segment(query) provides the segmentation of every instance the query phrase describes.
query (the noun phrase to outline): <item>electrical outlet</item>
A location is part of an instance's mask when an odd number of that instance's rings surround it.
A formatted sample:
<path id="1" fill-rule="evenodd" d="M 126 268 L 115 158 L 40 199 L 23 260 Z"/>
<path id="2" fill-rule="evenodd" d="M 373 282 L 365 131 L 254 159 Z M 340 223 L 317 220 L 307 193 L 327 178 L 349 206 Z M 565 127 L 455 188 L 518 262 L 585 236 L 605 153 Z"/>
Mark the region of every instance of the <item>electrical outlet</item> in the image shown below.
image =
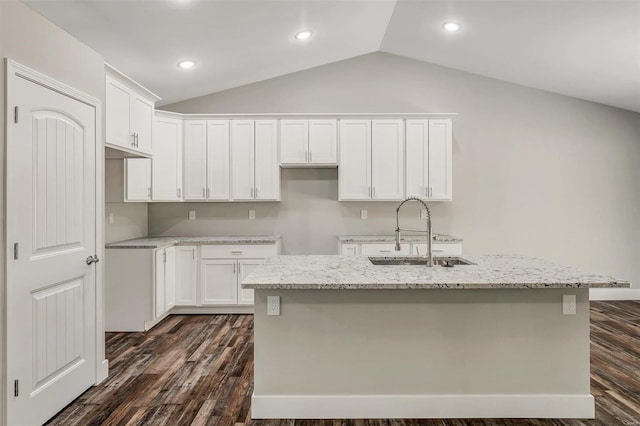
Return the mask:
<path id="1" fill-rule="evenodd" d="M 426 209 L 421 209 L 420 216 L 421 219 L 428 219 L 428 217 Z"/>
<path id="2" fill-rule="evenodd" d="M 188 219 L 191 220 L 196 220 L 196 211 L 189 211 Z"/>
<path id="3" fill-rule="evenodd" d="M 364 209 L 360 211 L 360 218 L 363 220 L 367 219 L 368 215 L 368 211 L 365 209 Z"/>
<path id="4" fill-rule="evenodd" d="M 248 215 L 249 220 L 254 220 L 255 218 L 255 210 L 249 210 Z"/>
<path id="5" fill-rule="evenodd" d="M 108 216 L 108 224 L 112 225 L 114 222 L 114 215 L 113 213 L 109 213 Z"/>
<path id="6" fill-rule="evenodd" d="M 563 295 L 562 297 L 562 301 L 563 315 L 576 315 L 576 295 Z"/>
<path id="7" fill-rule="evenodd" d="M 280 314 L 280 296 L 267 296 L 267 315 L 270 316 L 279 316 Z"/>

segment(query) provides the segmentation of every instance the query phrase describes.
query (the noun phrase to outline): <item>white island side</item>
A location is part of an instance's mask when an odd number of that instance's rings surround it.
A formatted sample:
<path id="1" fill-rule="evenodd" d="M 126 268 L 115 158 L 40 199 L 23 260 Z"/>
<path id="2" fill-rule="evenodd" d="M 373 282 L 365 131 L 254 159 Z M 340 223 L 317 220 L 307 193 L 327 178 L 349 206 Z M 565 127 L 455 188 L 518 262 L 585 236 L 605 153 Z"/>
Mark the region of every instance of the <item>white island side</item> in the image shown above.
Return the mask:
<path id="1" fill-rule="evenodd" d="M 585 274 L 574 269 L 522 256 L 463 256 L 476 265 L 459 265 L 452 268 L 416 266 L 375 266 L 365 257 L 337 256 L 281 256 L 267 261 L 244 280 L 242 287 L 255 289 L 255 370 L 252 418 L 594 418 L 594 402 L 590 389 L 588 289 L 596 287 L 629 287 L 629 283 L 610 277 Z M 562 295 L 576 295 L 576 315 L 563 315 Z M 280 316 L 267 316 L 267 296 L 280 296 Z"/>

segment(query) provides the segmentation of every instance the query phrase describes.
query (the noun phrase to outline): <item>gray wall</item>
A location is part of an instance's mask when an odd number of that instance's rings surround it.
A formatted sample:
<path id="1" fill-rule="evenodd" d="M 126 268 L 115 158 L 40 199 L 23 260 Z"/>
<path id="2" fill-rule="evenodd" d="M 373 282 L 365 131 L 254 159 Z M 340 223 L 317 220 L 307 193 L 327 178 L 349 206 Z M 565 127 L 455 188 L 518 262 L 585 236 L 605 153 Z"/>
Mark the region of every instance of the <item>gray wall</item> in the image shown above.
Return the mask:
<path id="1" fill-rule="evenodd" d="M 609 274 L 634 281 L 640 288 L 640 266 L 637 261 L 640 250 L 640 114 L 630 112 L 383 53 L 375 53 L 171 105 L 164 109 L 186 113 L 211 112 L 240 113 L 263 112 L 459 112 L 454 121 L 454 202 L 432 204 L 435 230 L 464 237 L 464 251 L 468 253 L 521 253 L 549 259 L 590 271 Z M 150 204 L 149 209 L 149 231 L 153 235 L 230 233 L 247 234 L 282 233 L 284 253 L 334 253 L 338 249 L 335 235 L 346 233 L 391 233 L 394 228 L 394 203 L 338 203 L 337 198 L 337 172 L 333 170 L 282 170 L 282 203 L 256 204 Z M 191 223 L 187 220 L 188 209 L 197 209 L 200 219 Z M 369 220 L 361 221 L 358 215 L 361 208 L 369 209 Z M 249 206 L 256 209 L 257 220 L 246 220 Z"/>
<path id="2" fill-rule="evenodd" d="M 1 0 L 0 5 L 0 58 L 8 57 L 60 81 L 85 92 L 99 99 L 104 103 L 104 84 L 103 57 L 98 54 L 47 20 L 19 1 L 11 0 Z M 0 365 L 4 364 L 3 359 L 5 352 L 3 347 L 6 318 L 4 261 L 0 265 L 0 342 Z M 4 63 L 0 68 L 0 125 L 3 130 L 0 134 L 0 156 L 4 155 L 5 136 L 4 129 L 4 81 Z M 0 215 L 4 215 L 4 198 L 3 189 L 4 169 L 0 175 Z M 2 217 L 0 254 L 4 260 L 5 238 L 4 231 L 4 217 Z M 0 413 L 5 414 L 4 405 L 5 397 L 1 394 Z M 0 167 L 4 167 L 4 159 L 0 157 Z M 0 371 L 0 376 L 5 377 L 4 371 Z M 4 420 L 0 414 L 0 424 Z"/>

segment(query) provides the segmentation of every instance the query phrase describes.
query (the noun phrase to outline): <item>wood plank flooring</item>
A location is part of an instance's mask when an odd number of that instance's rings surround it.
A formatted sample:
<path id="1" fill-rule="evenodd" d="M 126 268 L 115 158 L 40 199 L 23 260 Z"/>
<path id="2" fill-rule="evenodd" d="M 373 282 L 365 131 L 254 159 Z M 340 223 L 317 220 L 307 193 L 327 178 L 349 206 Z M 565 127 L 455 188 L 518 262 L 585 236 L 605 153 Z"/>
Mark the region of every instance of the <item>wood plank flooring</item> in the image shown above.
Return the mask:
<path id="1" fill-rule="evenodd" d="M 105 382 L 87 391 L 50 421 L 51 425 L 306 425 L 355 425 L 446 425 L 451 426 L 474 425 L 640 425 L 640 301 L 591 302 L 591 376 L 592 392 L 596 400 L 596 420 L 494 420 L 490 419 L 448 420 L 339 420 L 305 421 L 296 420 L 254 421 L 250 419 L 250 406 L 253 383 L 253 323 L 251 315 L 216 315 L 170 316 L 148 333 L 108 333 L 106 342 L 107 354 L 110 364 L 110 376 Z"/>

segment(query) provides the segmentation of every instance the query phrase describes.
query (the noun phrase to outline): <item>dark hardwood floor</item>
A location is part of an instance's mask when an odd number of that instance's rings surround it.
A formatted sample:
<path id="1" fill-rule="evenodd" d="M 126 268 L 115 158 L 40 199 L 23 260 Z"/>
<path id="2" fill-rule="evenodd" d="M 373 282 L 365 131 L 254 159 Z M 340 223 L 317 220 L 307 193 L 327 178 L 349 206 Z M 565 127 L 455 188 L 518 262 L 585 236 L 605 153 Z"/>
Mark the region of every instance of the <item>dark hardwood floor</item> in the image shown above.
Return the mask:
<path id="1" fill-rule="evenodd" d="M 376 425 L 640 425 L 640 301 L 596 302 L 591 304 L 591 376 L 592 392 L 596 400 L 596 420 L 446 420 L 348 420 L 303 421 L 297 420 L 253 421 L 250 417 L 253 365 L 253 321 L 250 315 L 185 316 L 170 316 L 148 333 L 108 333 L 106 342 L 107 354 L 110 364 L 110 377 L 101 384 L 87 391 L 50 421 L 50 425 L 114 425 L 118 424 L 147 425 Z"/>

